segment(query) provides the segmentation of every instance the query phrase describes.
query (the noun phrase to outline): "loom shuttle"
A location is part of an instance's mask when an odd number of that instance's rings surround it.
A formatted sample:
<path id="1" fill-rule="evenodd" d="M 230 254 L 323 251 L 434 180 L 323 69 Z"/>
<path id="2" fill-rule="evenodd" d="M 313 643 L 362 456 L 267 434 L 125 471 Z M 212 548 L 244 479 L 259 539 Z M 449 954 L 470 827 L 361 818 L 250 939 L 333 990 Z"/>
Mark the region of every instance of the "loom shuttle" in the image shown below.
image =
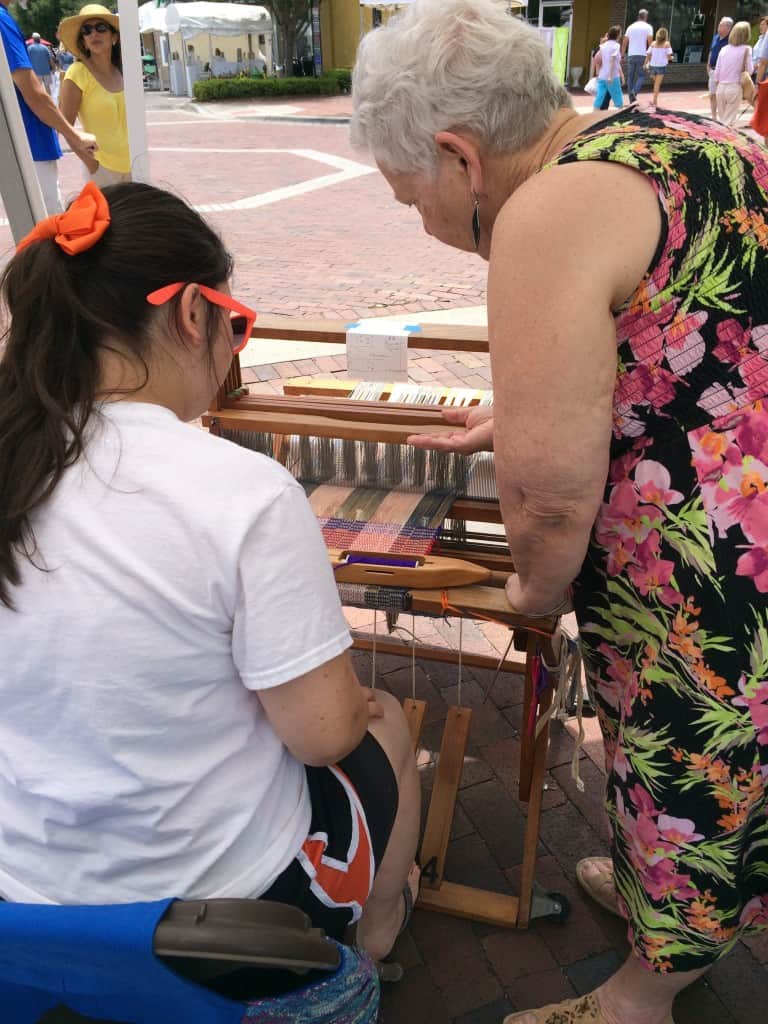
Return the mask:
<path id="1" fill-rule="evenodd" d="M 486 582 L 491 576 L 491 570 L 465 560 L 445 556 L 419 555 L 412 556 L 389 553 L 327 549 L 336 580 L 340 582 L 423 589 L 440 589 Z"/>

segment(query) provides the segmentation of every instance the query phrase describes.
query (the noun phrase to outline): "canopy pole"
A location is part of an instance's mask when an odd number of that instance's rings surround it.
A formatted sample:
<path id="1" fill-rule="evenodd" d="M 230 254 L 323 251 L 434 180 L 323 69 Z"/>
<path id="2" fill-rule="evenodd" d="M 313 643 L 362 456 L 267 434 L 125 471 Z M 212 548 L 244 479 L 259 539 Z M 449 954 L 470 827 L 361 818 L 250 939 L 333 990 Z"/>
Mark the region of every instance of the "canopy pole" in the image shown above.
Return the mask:
<path id="1" fill-rule="evenodd" d="M 123 75 L 129 146 L 131 161 L 131 172 L 133 181 L 150 182 L 150 168 L 146 126 L 146 113 L 143 83 L 138 10 L 137 4 L 128 0 L 118 0 L 118 14 L 120 21 L 120 41 L 123 65 Z"/>
<path id="2" fill-rule="evenodd" d="M 44 219 L 47 214 L 22 118 L 4 46 L 0 43 L 0 193 L 15 243 L 29 233 L 37 222 Z"/>

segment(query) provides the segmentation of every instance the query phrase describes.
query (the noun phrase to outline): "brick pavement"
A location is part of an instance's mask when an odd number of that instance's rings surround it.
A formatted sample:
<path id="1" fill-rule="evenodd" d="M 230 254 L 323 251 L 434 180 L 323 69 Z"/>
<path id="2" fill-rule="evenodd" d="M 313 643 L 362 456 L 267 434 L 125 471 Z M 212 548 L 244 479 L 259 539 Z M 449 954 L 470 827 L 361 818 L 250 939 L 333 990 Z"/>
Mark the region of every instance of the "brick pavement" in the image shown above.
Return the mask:
<path id="1" fill-rule="evenodd" d="M 544 886 L 566 893 L 573 907 L 567 924 L 538 919 L 527 932 L 509 931 L 418 911 L 395 949 L 406 973 L 402 982 L 384 990 L 381 1024 L 499 1024 L 505 1013 L 590 990 L 617 967 L 627 950 L 623 925 L 593 905 L 575 886 L 574 865 L 578 857 L 607 850 L 601 800 L 600 743 L 590 722 L 590 738 L 579 759 L 587 791 L 579 794 L 569 776 L 573 742 L 569 729 L 555 723 L 550 747 L 537 877 Z M 258 208 L 209 214 L 236 256 L 235 293 L 264 312 L 336 318 L 424 313 L 480 306 L 484 300 L 485 265 L 475 257 L 453 252 L 424 235 L 416 214 L 397 205 L 375 172 Z M 326 175 L 330 169 L 305 152 L 311 150 L 369 165 L 369 159 L 350 150 L 344 125 L 269 122 L 269 103 L 219 105 L 215 111 L 150 95 L 149 132 L 154 179 L 199 203 L 229 203 Z M 521 680 L 500 679 L 487 706 L 480 702 L 490 674 L 465 668 L 462 698 L 474 708 L 474 724 L 448 856 L 447 875 L 451 880 L 512 893 L 518 889 L 525 807 L 516 799 L 516 770 L 521 722 Z M 768 936 L 744 944 L 679 999 L 674 1014 L 679 1024 L 762 1024 L 768 1004 Z M 430 701 L 421 766 L 424 792 L 430 792 L 433 758 L 447 706 L 456 700 L 456 668 L 423 660 L 418 666 L 418 692 Z M 413 378 L 485 388 L 490 378 L 486 359 L 479 356 L 414 350 L 410 361 Z M 287 374 L 344 374 L 344 356 L 308 357 L 286 364 L 263 363 L 245 371 L 253 390 L 279 391 Z M 376 683 L 401 697 L 410 693 L 410 670 L 402 659 L 378 656 Z M 349 113 L 349 97 L 292 101 L 299 116 L 336 119 Z M 497 627 L 465 624 L 465 646 L 498 653 L 506 632 Z M 669 92 L 668 106 L 706 113 L 704 90 Z M 438 622 L 419 622 L 420 635 L 455 646 L 455 631 Z M 61 161 L 64 193 L 75 192 L 80 179 L 76 160 L 70 154 Z M 371 656 L 354 654 L 361 680 L 371 678 Z M 11 245 L 8 229 L 0 224 L 0 266 Z M 349 613 L 357 626 L 370 626 L 370 613 Z M 589 106 L 583 94 L 575 97 L 578 108 Z"/>

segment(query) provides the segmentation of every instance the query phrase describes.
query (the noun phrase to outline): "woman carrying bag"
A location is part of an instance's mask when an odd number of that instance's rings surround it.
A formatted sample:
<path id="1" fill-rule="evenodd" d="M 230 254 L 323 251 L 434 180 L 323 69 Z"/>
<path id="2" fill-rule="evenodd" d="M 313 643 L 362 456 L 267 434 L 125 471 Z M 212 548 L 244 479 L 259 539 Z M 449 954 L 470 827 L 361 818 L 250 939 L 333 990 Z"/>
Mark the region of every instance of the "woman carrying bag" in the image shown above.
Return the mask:
<path id="1" fill-rule="evenodd" d="M 747 21 L 737 22 L 731 31 L 728 44 L 720 51 L 715 69 L 717 108 L 717 120 L 721 123 L 730 126 L 734 124 L 739 114 L 740 105 L 744 99 L 751 102 L 753 91 L 751 76 L 753 69 L 752 52 L 748 42 L 752 28 Z M 747 80 L 750 92 L 746 94 Z"/>

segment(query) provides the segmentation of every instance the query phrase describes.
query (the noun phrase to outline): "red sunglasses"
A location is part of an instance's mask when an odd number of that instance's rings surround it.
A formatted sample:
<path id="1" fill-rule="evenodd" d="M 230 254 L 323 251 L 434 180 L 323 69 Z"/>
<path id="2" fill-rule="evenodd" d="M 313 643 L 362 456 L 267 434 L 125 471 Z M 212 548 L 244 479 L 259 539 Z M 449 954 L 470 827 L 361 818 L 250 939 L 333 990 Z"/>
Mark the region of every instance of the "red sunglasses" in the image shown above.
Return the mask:
<path id="1" fill-rule="evenodd" d="M 233 334 L 232 347 L 233 354 L 239 353 L 246 345 L 250 339 L 255 321 L 257 317 L 257 312 L 241 304 L 230 296 L 209 287 L 197 284 L 201 293 L 209 302 L 229 310 Z M 164 305 L 182 291 L 190 282 L 177 282 L 163 287 L 148 294 L 146 298 L 149 303 L 156 306 Z"/>

